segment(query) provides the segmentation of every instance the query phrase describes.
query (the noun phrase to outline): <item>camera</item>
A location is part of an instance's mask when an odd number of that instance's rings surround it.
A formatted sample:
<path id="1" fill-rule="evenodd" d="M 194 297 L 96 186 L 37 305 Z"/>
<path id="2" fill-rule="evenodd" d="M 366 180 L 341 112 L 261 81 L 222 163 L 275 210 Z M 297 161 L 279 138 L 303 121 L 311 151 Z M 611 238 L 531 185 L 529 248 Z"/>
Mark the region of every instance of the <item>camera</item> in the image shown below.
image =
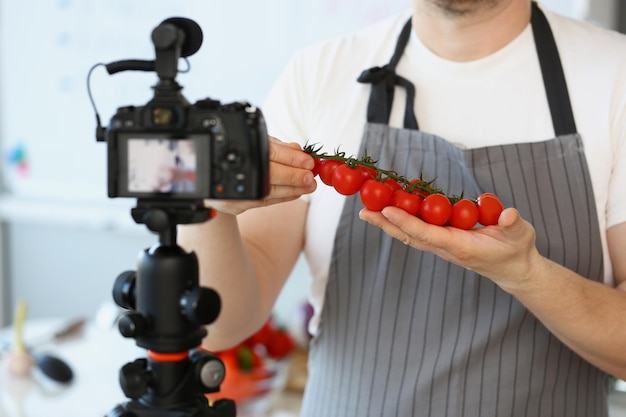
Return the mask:
<path id="1" fill-rule="evenodd" d="M 268 135 L 261 110 L 246 102 L 223 103 L 207 97 L 191 105 L 181 93 L 182 87 L 175 81 L 179 58 L 189 56 L 198 50 L 202 41 L 202 32 L 195 22 L 184 18 L 169 18 L 153 29 L 152 38 L 156 53 L 156 61 L 124 60 L 105 65 L 110 74 L 126 70 L 156 71 L 160 79 L 154 87 L 154 96 L 145 106 L 126 106 L 118 108 L 106 129 L 99 126 L 97 133 L 98 141 L 107 141 L 108 179 L 108 197 L 132 197 L 148 201 L 216 199 L 262 199 L 269 189 L 268 171 L 269 167 Z"/>
<path id="2" fill-rule="evenodd" d="M 136 270 L 126 271 L 117 276 L 113 289 L 113 300 L 126 312 L 119 317 L 118 327 L 122 336 L 136 339 L 136 345 L 147 349 L 147 355 L 123 366 L 118 374 L 121 387 L 129 401 L 115 406 L 108 417 L 236 417 L 236 408 L 234 400 L 220 399 L 210 404 L 205 394 L 219 391 L 226 369 L 223 360 L 199 347 L 208 333 L 206 326 L 218 318 L 222 302 L 218 293 L 211 288 L 200 286 L 199 261 L 195 252 L 184 249 L 177 244 L 178 225 L 204 222 L 212 218 L 213 210 L 205 205 L 204 199 L 262 199 L 269 189 L 269 142 L 263 115 L 259 109 L 246 102 L 223 104 L 209 97 L 190 104 L 181 93 L 182 88 L 176 80 L 179 59 L 195 53 L 202 43 L 202 31 L 194 21 L 184 18 L 170 18 L 158 25 L 151 34 L 157 56 L 154 62 L 134 59 L 94 65 L 88 74 L 97 66 L 104 65 L 109 74 L 128 70 L 153 71 L 158 74 L 153 97 L 146 105 L 118 107 L 107 128 L 102 126 L 90 90 L 89 95 L 96 114 L 96 140 L 107 143 L 108 197 L 136 197 L 138 205 L 130 210 L 133 219 L 159 235 L 159 242 L 140 252 Z"/>
<path id="3" fill-rule="evenodd" d="M 120 107 L 110 122 L 108 138 L 108 197 L 164 198 L 173 199 L 259 199 L 264 197 L 267 188 L 266 131 L 264 120 L 259 109 L 247 103 L 222 104 L 217 101 L 209 99 L 199 101 L 193 105 L 156 98 L 144 107 Z"/>

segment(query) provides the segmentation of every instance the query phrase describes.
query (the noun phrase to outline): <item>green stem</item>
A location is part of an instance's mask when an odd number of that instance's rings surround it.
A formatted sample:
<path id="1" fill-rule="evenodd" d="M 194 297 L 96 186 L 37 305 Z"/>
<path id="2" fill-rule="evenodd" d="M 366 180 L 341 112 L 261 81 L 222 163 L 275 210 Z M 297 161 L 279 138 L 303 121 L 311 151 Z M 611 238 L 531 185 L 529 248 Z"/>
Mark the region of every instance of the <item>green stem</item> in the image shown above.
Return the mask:
<path id="1" fill-rule="evenodd" d="M 335 160 L 343 162 L 354 168 L 358 167 L 362 167 L 374 170 L 376 173 L 376 180 L 381 181 L 390 178 L 398 182 L 406 191 L 411 192 L 421 191 L 421 194 L 445 194 L 442 190 L 434 186 L 434 179 L 430 181 L 426 181 L 422 179 L 421 174 L 418 181 L 410 180 L 405 177 L 400 175 L 395 171 L 382 169 L 376 166 L 376 162 L 366 153 L 362 158 L 346 157 L 344 152 L 337 151 L 332 155 L 325 152 L 320 153 L 321 147 L 306 144 L 303 150 L 313 158 L 331 160 Z M 452 203 L 456 202 L 452 198 L 448 197 Z"/>

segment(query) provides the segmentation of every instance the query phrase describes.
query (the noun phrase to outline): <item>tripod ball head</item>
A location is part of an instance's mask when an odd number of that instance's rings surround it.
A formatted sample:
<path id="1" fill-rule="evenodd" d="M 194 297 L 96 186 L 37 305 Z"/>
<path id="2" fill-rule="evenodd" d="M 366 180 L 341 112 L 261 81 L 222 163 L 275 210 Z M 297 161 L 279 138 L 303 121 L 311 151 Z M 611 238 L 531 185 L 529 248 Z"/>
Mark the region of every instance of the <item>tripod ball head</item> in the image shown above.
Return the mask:
<path id="1" fill-rule="evenodd" d="M 185 294 L 181 299 L 181 307 L 184 315 L 191 321 L 200 324 L 208 325 L 216 320 L 219 314 L 221 307 L 221 300 L 217 292 L 211 289 L 202 287 L 197 287 Z"/>
<path id="2" fill-rule="evenodd" d="M 135 310 L 135 293 L 134 295 L 135 286 L 136 272 L 131 270 L 132 271 L 125 271 L 118 275 L 115 281 L 112 293 L 114 301 L 118 306 L 128 310 Z"/>
<path id="3" fill-rule="evenodd" d="M 118 328 L 122 336 L 129 338 L 135 338 L 140 336 L 145 333 L 148 329 L 148 324 L 144 316 L 138 313 L 134 312 L 130 312 L 121 316 L 118 322 Z"/>
<path id="4" fill-rule="evenodd" d="M 194 348 L 199 345 L 207 333 L 204 326 L 215 321 L 221 311 L 221 299 L 215 290 L 199 286 L 197 256 L 192 252 L 186 252 L 177 245 L 157 244 L 140 254 L 137 271 L 125 271 L 118 276 L 113 287 L 113 298 L 117 305 L 128 310 L 117 322 L 122 336 L 135 338 L 139 346 L 161 352 L 175 352 Z"/>

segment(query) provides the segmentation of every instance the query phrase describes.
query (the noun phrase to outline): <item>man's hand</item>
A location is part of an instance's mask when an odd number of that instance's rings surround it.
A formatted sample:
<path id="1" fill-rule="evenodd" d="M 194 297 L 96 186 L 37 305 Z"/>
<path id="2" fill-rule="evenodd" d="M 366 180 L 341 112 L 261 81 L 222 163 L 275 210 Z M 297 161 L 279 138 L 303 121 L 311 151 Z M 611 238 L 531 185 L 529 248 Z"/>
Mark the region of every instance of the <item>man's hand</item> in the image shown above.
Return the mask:
<path id="1" fill-rule="evenodd" d="M 529 223 L 523 220 L 517 210 L 510 208 L 503 211 L 499 218 L 498 225 L 477 228 L 469 231 L 456 228 L 432 225 L 395 207 L 386 207 L 380 212 L 375 212 L 364 209 L 360 212 L 360 218 L 375 226 L 379 227 L 391 236 L 417 249 L 431 252 L 448 261 L 474 271 L 491 279 L 505 290 L 510 292 L 521 288 L 530 282 L 533 269 L 542 258 L 535 247 L 535 230 Z"/>
<path id="2" fill-rule="evenodd" d="M 284 143 L 270 136 L 269 147 L 269 157 L 270 161 L 269 172 L 269 191 L 265 198 L 258 200 L 207 200 L 205 204 L 220 212 L 237 215 L 251 208 L 271 205 L 296 199 L 303 195 L 315 191 L 317 185 L 311 170 L 314 166 L 313 158 L 305 153 L 297 143 Z"/>

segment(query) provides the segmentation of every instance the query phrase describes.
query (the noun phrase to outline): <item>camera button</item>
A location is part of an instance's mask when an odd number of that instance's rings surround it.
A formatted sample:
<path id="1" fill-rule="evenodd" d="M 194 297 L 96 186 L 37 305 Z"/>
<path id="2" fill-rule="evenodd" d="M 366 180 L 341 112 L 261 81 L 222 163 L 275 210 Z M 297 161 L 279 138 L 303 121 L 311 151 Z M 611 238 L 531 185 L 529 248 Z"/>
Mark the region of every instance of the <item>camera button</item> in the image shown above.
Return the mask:
<path id="1" fill-rule="evenodd" d="M 236 151 L 230 151 L 225 154 L 225 160 L 228 165 L 228 166 L 232 167 L 237 166 L 241 164 L 241 159 L 240 154 Z"/>

